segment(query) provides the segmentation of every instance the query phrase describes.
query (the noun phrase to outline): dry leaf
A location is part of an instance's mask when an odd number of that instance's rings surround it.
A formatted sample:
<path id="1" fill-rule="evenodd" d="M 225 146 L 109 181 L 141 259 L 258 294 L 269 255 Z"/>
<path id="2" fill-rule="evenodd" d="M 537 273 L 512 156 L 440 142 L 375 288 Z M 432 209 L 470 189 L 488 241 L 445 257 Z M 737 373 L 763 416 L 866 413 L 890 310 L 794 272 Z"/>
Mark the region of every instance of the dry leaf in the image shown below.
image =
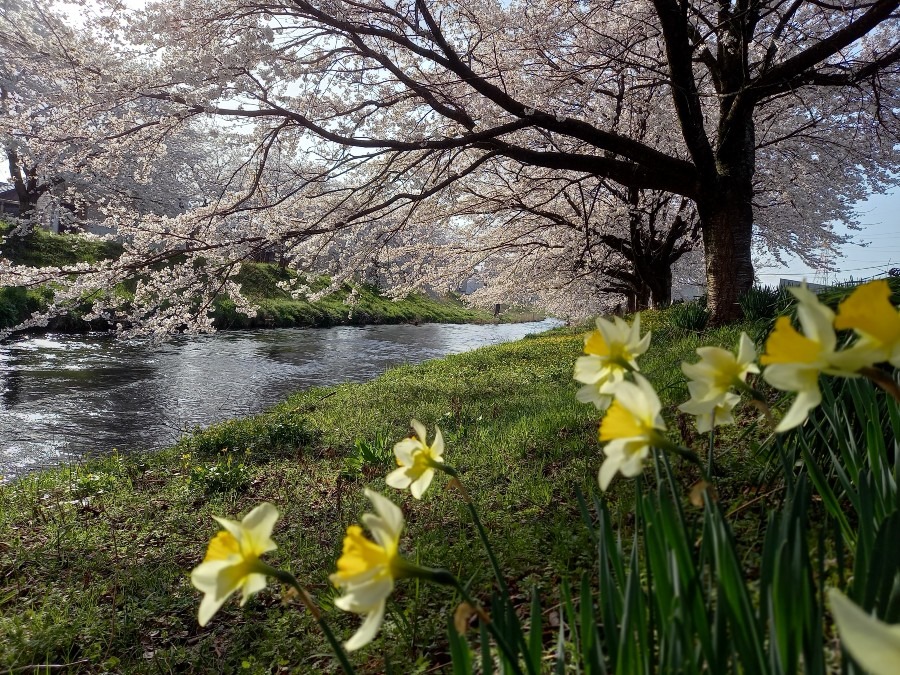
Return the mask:
<path id="1" fill-rule="evenodd" d="M 704 493 L 707 493 L 712 501 L 717 501 L 717 495 L 715 489 L 711 484 L 704 480 L 701 480 L 692 486 L 690 494 L 690 502 L 696 507 L 700 508 L 704 506 Z"/>
<path id="2" fill-rule="evenodd" d="M 476 613 L 475 608 L 467 602 L 462 602 L 457 607 L 454 613 L 454 627 L 458 634 L 463 635 L 466 631 L 468 627 L 469 621 Z"/>

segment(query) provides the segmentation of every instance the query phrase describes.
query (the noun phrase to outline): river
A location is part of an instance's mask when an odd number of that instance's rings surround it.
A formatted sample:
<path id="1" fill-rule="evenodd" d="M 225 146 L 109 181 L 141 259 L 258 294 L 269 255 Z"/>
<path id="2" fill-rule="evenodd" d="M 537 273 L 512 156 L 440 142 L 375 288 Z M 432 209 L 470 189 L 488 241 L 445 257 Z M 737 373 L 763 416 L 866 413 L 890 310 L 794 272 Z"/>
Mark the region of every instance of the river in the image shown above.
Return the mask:
<path id="1" fill-rule="evenodd" d="M 53 334 L 24 338 L 0 345 L 0 481 L 8 480 L 27 471 L 78 461 L 86 457 L 111 452 L 165 447 L 194 427 L 262 411 L 299 390 L 315 386 L 369 380 L 395 365 L 417 362 L 516 339 L 559 325 L 555 320 L 499 325 L 436 324 L 231 331 L 196 337 L 178 337 L 160 345 L 118 341 L 106 334 L 69 335 Z"/>

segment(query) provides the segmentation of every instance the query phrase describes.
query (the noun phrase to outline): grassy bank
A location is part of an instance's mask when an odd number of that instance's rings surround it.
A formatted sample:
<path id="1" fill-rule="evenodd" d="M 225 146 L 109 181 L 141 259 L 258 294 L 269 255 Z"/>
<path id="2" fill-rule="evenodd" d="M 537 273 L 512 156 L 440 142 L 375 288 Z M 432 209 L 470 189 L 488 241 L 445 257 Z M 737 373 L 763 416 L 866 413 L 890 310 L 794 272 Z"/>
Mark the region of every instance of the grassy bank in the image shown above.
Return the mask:
<path id="1" fill-rule="evenodd" d="M 355 305 L 348 305 L 345 301 L 351 289 L 347 287 L 314 302 L 294 298 L 277 284 L 292 278 L 289 273 L 275 265 L 263 263 L 246 263 L 236 279 L 245 296 L 260 307 L 257 316 L 249 317 L 237 312 L 234 303 L 227 299 L 217 300 L 214 310 L 215 325 L 221 329 L 431 322 L 444 323 L 485 323 L 495 321 L 518 321 L 544 318 L 532 313 L 510 310 L 497 317 L 486 311 L 468 308 L 455 296 L 437 298 L 422 294 L 414 294 L 396 301 L 384 296 L 375 287 L 360 285 Z M 119 255 L 121 248 L 118 244 L 72 235 L 58 235 L 35 229 L 24 241 L 7 240 L 3 250 L 4 256 L 19 264 L 34 266 L 60 266 L 83 262 L 94 262 Z M 47 288 L 31 289 L 8 287 L 0 289 L 0 329 L 15 326 L 35 312 L 44 311 L 52 299 L 52 291 Z M 53 320 L 50 328 L 57 331 L 72 332 L 107 328 L 102 322 L 87 323 L 80 318 L 89 309 L 86 305 L 83 311 L 77 310 Z M 312 285 L 312 291 L 323 288 L 327 280 L 321 279 Z M 8 226 L 0 223 L 0 237 L 8 231 Z M 116 291 L 128 295 L 128 289 L 123 288 Z"/>
<path id="2" fill-rule="evenodd" d="M 340 635 L 346 639 L 360 622 L 332 608 L 335 595 L 326 580 L 339 553 L 342 533 L 367 507 L 361 496 L 364 485 L 385 491 L 383 477 L 391 467 L 390 447 L 407 432 L 410 418 L 442 426 L 447 444 L 446 459 L 460 469 L 523 608 L 527 608 L 532 584 L 537 584 L 548 608 L 558 603 L 556 581 L 593 569 L 594 552 L 578 516 L 575 489 L 594 494 L 600 457 L 596 436 L 597 412 L 577 402 L 571 368 L 582 347 L 582 330 L 562 329 L 537 337 L 390 371 L 370 383 L 315 389 L 296 395 L 266 414 L 213 427 L 153 456 L 121 456 L 76 468 L 34 474 L 0 490 L 0 668 L 21 668 L 38 664 L 71 664 L 82 672 L 327 672 L 334 663 L 312 620 L 296 603 L 282 603 L 277 587 L 270 587 L 241 608 L 232 600 L 204 630 L 195 621 L 200 596 L 190 585 L 187 574 L 202 559 L 208 539 L 217 531 L 211 515 L 239 516 L 266 499 L 283 513 L 273 535 L 280 547 L 267 558 L 277 566 L 291 569 L 312 590 Z M 453 596 L 440 588 L 401 581 L 396 590 L 381 637 L 351 658 L 363 672 L 385 672 L 388 662 L 397 673 L 439 672 L 448 659 L 444 634 Z M 420 503 L 391 490 L 390 498 L 402 504 L 408 522 L 403 552 L 423 564 L 450 567 L 484 600 L 490 587 L 490 570 L 462 506 L 442 477 Z M 696 334 L 672 328 L 663 312 L 643 316 L 655 333 L 650 351 L 640 359 L 642 369 L 659 389 L 671 426 L 687 425 L 671 408 L 686 397 L 679 363 L 701 344 L 735 345 L 741 325 Z M 751 446 L 757 435 L 745 420 L 719 437 L 720 498 L 746 516 L 749 545 L 766 518 L 745 488 L 760 468 Z M 616 507 L 618 496 L 631 497 L 633 484 L 619 479 L 609 497 L 620 527 L 627 533 L 630 513 Z M 552 616 L 547 615 L 547 644 L 552 643 Z"/>

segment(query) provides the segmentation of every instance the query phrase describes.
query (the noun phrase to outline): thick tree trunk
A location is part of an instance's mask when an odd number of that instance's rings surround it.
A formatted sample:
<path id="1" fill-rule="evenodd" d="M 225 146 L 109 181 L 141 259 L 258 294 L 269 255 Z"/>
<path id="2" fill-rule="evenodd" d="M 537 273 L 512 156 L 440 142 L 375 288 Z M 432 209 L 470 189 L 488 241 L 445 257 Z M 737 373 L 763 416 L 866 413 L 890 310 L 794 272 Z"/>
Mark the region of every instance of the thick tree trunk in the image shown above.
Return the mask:
<path id="1" fill-rule="evenodd" d="M 740 295 L 750 289 L 755 279 L 751 253 L 753 215 L 750 197 L 747 190 L 734 190 L 724 189 L 698 203 L 705 250 L 708 307 L 711 315 L 710 320 L 716 326 L 741 318 L 741 310 L 738 302 Z"/>
<path id="2" fill-rule="evenodd" d="M 712 324 L 718 326 L 741 318 L 741 310 L 738 302 L 740 295 L 752 287 L 754 276 L 752 260 L 753 192 L 753 176 L 755 172 L 755 132 L 751 109 L 743 110 L 743 116 L 732 108 L 732 102 L 726 97 L 722 102 L 722 114 L 718 135 L 719 144 L 716 150 L 716 175 L 707 177 L 704 181 L 697 202 L 705 250 L 708 307 Z"/>
<path id="3" fill-rule="evenodd" d="M 666 265 L 660 267 L 654 276 L 653 281 L 650 285 L 650 307 L 654 309 L 661 309 L 666 307 L 671 304 L 672 288 L 672 274 L 670 265 Z"/>

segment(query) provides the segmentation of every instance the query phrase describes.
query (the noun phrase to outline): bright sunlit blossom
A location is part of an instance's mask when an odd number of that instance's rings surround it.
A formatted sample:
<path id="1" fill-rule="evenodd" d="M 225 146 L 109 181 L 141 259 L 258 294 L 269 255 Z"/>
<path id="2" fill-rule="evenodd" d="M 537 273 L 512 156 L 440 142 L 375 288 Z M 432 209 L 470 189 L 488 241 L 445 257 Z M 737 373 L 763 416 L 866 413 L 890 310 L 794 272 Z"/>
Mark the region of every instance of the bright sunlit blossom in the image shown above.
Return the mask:
<path id="1" fill-rule="evenodd" d="M 412 496 L 419 500 L 431 483 L 435 473 L 434 465 L 443 462 L 444 441 L 440 430 L 436 425 L 434 442 L 429 446 L 427 442 L 427 431 L 423 424 L 417 420 L 413 419 L 411 425 L 415 431 L 415 436 L 406 438 L 394 445 L 394 452 L 398 467 L 385 478 L 388 486 L 403 490 L 409 488 Z"/>
<path id="2" fill-rule="evenodd" d="M 574 380 L 586 384 L 577 393 L 578 400 L 585 403 L 593 403 L 599 410 L 605 410 L 611 404 L 613 391 L 618 383 L 623 382 L 625 373 L 629 371 L 638 371 L 637 357 L 646 352 L 650 344 L 651 332 L 640 337 L 640 315 L 636 314 L 631 325 L 616 316 L 612 322 L 598 317 L 596 321 L 597 330 L 586 334 L 584 350 L 586 356 L 579 357 L 575 364 Z"/>
<path id="3" fill-rule="evenodd" d="M 775 430 L 782 433 L 803 423 L 811 410 L 821 403 L 819 376 L 823 373 L 848 377 L 854 376 L 861 367 L 871 364 L 872 354 L 862 350 L 837 351 L 837 339 L 833 325 L 835 317 L 834 312 L 818 300 L 817 296 L 804 286 L 792 287 L 788 290 L 798 299 L 797 314 L 802 330 L 802 334 L 793 327 L 789 317 L 783 316 L 778 318 L 774 329 L 766 343 L 766 352 L 759 361 L 766 366 L 762 376 L 771 386 L 783 391 L 796 392 L 797 396 Z"/>
<path id="4" fill-rule="evenodd" d="M 618 384 L 615 391 L 615 399 L 602 419 L 599 430 L 599 440 L 606 443 L 603 449 L 605 458 L 597 476 L 602 490 L 606 490 L 617 472 L 629 478 L 638 475 L 642 471 L 651 446 L 657 443 L 666 427 L 661 414 L 661 403 L 651 384 L 640 375 L 635 375 L 635 383 L 624 381 Z"/>
<path id="5" fill-rule="evenodd" d="M 377 634 L 383 622 L 387 599 L 393 590 L 395 579 L 403 577 L 404 562 L 399 555 L 399 541 L 405 522 L 401 510 L 390 500 L 376 492 L 366 488 L 365 493 L 377 513 L 363 515 L 362 520 L 373 536 L 374 541 L 367 538 L 358 524 L 349 526 L 343 542 L 343 552 L 337 563 L 337 571 L 329 576 L 330 581 L 345 593 L 334 602 L 340 609 L 365 616 L 362 626 L 344 645 L 348 651 L 357 650 L 372 641 Z"/>
<path id="6" fill-rule="evenodd" d="M 259 560 L 259 556 L 278 548 L 270 536 L 279 513 L 271 503 L 263 503 L 256 507 L 239 522 L 223 518 L 213 517 L 224 529 L 216 534 L 210 542 L 203 562 L 192 571 L 191 583 L 205 594 L 199 609 L 198 619 L 201 626 L 205 626 L 229 597 L 239 589 L 242 594 L 241 606 L 245 604 L 251 595 L 264 589 L 266 585 L 266 576 L 270 568 Z"/>
<path id="7" fill-rule="evenodd" d="M 690 400 L 678 407 L 682 411 L 695 416 L 698 431 L 702 433 L 709 431 L 712 427 L 735 422 L 731 411 L 740 400 L 740 396 L 730 392 L 733 387 L 743 388 L 749 373 L 759 373 L 759 369 L 756 365 L 756 351 L 752 340 L 742 331 L 739 341 L 737 354 L 718 347 L 702 347 L 695 350 L 701 358 L 699 362 L 691 364 L 682 361 L 682 370 L 689 379 L 688 385 Z"/>
<path id="8" fill-rule="evenodd" d="M 853 329 L 861 337 L 853 349 L 858 350 L 864 349 L 876 352 L 872 357 L 874 362 L 889 361 L 895 368 L 900 368 L 900 311 L 890 303 L 891 290 L 887 281 L 882 279 L 864 284 L 856 288 L 847 299 L 840 303 L 834 325 L 838 330 Z"/>

